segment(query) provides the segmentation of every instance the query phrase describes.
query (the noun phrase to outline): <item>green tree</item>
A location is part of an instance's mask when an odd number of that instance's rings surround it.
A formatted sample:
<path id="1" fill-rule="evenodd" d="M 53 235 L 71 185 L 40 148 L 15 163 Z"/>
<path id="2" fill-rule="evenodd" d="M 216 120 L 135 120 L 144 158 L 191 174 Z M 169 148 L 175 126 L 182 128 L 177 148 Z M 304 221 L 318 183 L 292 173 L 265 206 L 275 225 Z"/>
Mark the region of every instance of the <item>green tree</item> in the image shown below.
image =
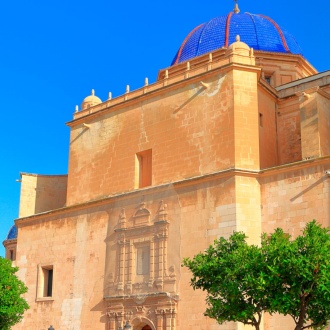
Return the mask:
<path id="1" fill-rule="evenodd" d="M 330 318 L 330 237 L 328 228 L 322 228 L 315 220 L 307 224 L 302 234 L 292 241 L 289 235 L 285 234 L 282 229 L 277 229 L 272 235 L 268 237 L 264 234 L 262 237 L 262 249 L 268 269 L 266 280 L 268 288 L 268 294 L 271 305 L 269 311 L 291 316 L 296 324 L 295 330 L 299 330 L 311 328 L 316 329 L 322 329 L 327 325 Z"/>
<path id="2" fill-rule="evenodd" d="M 18 270 L 18 268 L 11 265 L 11 261 L 0 257 L 0 330 L 9 330 L 13 325 L 17 323 L 22 319 L 24 311 L 30 308 L 25 300 L 21 295 L 27 292 L 27 288 L 22 281 L 19 280 L 15 274 Z"/>
<path id="3" fill-rule="evenodd" d="M 229 321 L 235 321 L 254 326 L 258 330 L 260 327 L 262 312 L 269 308 L 269 303 L 267 297 L 267 287 L 264 278 L 264 269 L 265 265 L 264 258 L 259 247 L 253 245 L 249 246 L 246 242 L 246 237 L 244 233 L 236 232 L 228 240 L 221 238 L 218 240 L 203 253 L 198 254 L 192 259 L 187 258 L 183 260 L 183 265 L 189 268 L 193 274 L 191 284 L 194 289 L 202 289 L 207 292 L 207 296 L 206 300 L 208 307 L 204 314 L 217 320 L 219 324 Z"/>
<path id="4" fill-rule="evenodd" d="M 252 325 L 258 330 L 260 326 L 262 312 L 277 313 L 291 316 L 295 323 L 295 330 L 311 329 L 323 329 L 329 323 L 330 317 L 330 238 L 329 229 L 323 228 L 313 220 L 305 228 L 300 236 L 293 240 L 281 229 L 276 229 L 274 233 L 270 235 L 263 234 L 260 247 L 246 244 L 246 234 L 236 232 L 227 240 L 222 237 L 218 240 L 203 253 L 198 254 L 193 259 L 185 258 L 182 264 L 189 268 L 193 275 L 190 283 L 194 289 L 202 289 L 207 292 L 207 307 L 205 315 L 217 320 L 220 324 L 227 321 L 235 321 Z"/>

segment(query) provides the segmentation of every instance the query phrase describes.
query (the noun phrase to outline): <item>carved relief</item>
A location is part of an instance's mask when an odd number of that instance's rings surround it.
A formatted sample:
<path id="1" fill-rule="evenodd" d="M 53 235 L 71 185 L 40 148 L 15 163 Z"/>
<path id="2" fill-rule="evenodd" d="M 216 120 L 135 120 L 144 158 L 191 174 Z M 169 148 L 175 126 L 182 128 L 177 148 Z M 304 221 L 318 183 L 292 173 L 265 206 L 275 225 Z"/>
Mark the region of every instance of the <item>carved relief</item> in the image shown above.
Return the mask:
<path id="1" fill-rule="evenodd" d="M 139 294 L 141 295 L 137 295 L 133 297 L 133 301 L 138 305 L 140 305 L 144 303 L 147 297 L 147 295 Z"/>
<path id="2" fill-rule="evenodd" d="M 151 221 L 151 213 L 147 208 L 145 202 L 140 203 L 136 212 L 127 220 L 125 208 L 120 210 L 118 224 L 116 229 L 118 249 L 117 259 L 116 279 L 112 285 L 117 295 L 128 295 L 146 292 L 163 291 L 165 287 L 167 291 L 173 291 L 175 287 L 175 269 L 173 265 L 169 270 L 167 265 L 168 253 L 167 248 L 169 223 L 167 209 L 167 204 L 162 200 L 159 205 L 154 221 Z"/>
<path id="3" fill-rule="evenodd" d="M 136 312 L 139 314 L 145 314 L 146 313 L 146 309 L 143 305 L 141 306 L 136 306 Z"/>
<path id="4" fill-rule="evenodd" d="M 126 324 L 130 324 L 133 329 L 140 330 L 146 325 L 148 325 L 154 330 L 175 330 L 176 326 L 177 300 L 163 293 L 158 296 L 150 295 L 145 295 L 142 300 L 138 300 L 139 304 L 136 305 L 137 297 L 126 299 L 123 305 L 117 303 L 118 300 L 108 304 L 108 309 L 106 314 L 108 317 L 108 330 L 116 330 Z"/>
<path id="5" fill-rule="evenodd" d="M 175 313 L 177 301 L 175 297 L 176 273 L 174 265 L 168 266 L 168 250 L 169 220 L 166 204 L 162 199 L 153 217 L 145 202 L 141 203 L 135 211 L 130 212 L 122 208 L 119 213 L 117 226 L 115 230 L 117 255 L 116 260 L 116 266 L 108 276 L 107 287 L 109 291 L 105 299 L 108 303 L 108 330 L 116 330 L 127 322 L 131 324 L 133 328 L 139 330 L 148 325 L 154 330 L 175 330 Z"/>
<path id="6" fill-rule="evenodd" d="M 167 204 L 165 204 L 163 200 L 160 203 L 160 204 L 157 216 L 157 221 L 167 221 L 168 219 L 168 215 L 166 210 L 167 208 Z"/>
<path id="7" fill-rule="evenodd" d="M 146 225 L 149 224 L 151 215 L 150 211 L 145 207 L 147 205 L 143 202 L 142 202 L 139 207 L 134 216 L 133 217 L 133 225 L 136 226 Z"/>
<path id="8" fill-rule="evenodd" d="M 126 217 L 125 210 L 126 209 L 122 208 L 120 213 L 119 215 L 118 224 L 118 228 L 123 229 L 127 228 L 126 227 Z"/>

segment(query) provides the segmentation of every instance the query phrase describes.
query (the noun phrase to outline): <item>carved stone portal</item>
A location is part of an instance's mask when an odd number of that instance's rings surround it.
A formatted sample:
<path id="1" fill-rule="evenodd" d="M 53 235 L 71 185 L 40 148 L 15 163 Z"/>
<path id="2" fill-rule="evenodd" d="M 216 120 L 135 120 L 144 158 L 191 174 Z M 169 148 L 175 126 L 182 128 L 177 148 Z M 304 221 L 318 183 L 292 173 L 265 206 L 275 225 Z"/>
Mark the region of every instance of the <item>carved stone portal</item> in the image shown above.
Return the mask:
<path id="1" fill-rule="evenodd" d="M 131 217 L 127 217 L 128 210 L 121 209 L 118 218 L 118 224 L 115 230 L 117 257 L 116 268 L 108 278 L 111 283 L 107 283 L 108 292 L 105 298 L 108 304 L 107 310 L 108 320 L 108 330 L 116 330 L 128 320 L 134 330 L 176 330 L 176 314 L 177 296 L 175 291 L 176 285 L 176 274 L 174 265 L 168 265 L 168 236 L 170 223 L 168 219 L 167 206 L 162 200 L 155 216 L 148 210 L 145 203 L 141 203 Z"/>
<path id="2" fill-rule="evenodd" d="M 146 207 L 145 202 L 139 205 L 138 209 L 130 219 L 126 219 L 126 213 L 124 209 L 120 210 L 117 229 L 115 229 L 117 240 L 117 266 L 115 277 L 113 283 L 106 283 L 112 294 L 126 295 L 155 292 L 174 292 L 175 288 L 176 276 L 174 266 L 168 266 L 168 231 L 170 223 L 166 209 L 167 205 L 161 200 L 158 211 L 152 222 L 151 217 L 151 213 Z"/>
<path id="3" fill-rule="evenodd" d="M 127 322 L 131 325 L 133 330 L 144 330 L 148 329 L 157 330 L 176 330 L 177 297 L 171 296 L 165 293 L 162 293 L 157 295 L 148 295 L 146 296 L 142 305 L 136 305 L 134 297 L 128 298 L 124 301 L 114 297 L 105 299 L 108 303 L 107 311 L 108 321 L 108 326 L 107 330 L 117 330 L 119 327 L 123 327 Z"/>

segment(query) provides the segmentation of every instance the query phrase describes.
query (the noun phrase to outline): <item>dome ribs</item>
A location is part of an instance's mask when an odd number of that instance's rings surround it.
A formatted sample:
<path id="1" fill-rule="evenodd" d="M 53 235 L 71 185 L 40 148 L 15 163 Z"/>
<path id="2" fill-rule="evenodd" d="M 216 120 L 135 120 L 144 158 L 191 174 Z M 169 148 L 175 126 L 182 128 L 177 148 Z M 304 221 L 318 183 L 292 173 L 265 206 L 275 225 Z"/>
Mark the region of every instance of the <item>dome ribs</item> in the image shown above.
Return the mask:
<path id="1" fill-rule="evenodd" d="M 233 14 L 233 12 L 230 12 L 227 17 L 226 21 L 225 40 L 224 46 L 227 47 L 228 47 L 229 39 L 229 34 L 230 24 L 230 20 Z"/>
<path id="2" fill-rule="evenodd" d="M 185 45 L 190 38 L 196 30 L 197 30 L 205 23 L 202 23 L 191 31 L 184 40 L 178 52 L 177 57 L 174 63 L 175 64 L 177 64 L 179 61 L 181 57 L 182 52 Z"/>
<path id="3" fill-rule="evenodd" d="M 237 13 L 231 12 L 227 14 L 219 16 L 199 25 L 190 32 L 184 40 L 174 57 L 171 65 L 181 63 L 201 55 L 223 48 L 228 48 L 235 40 L 236 35 L 240 35 L 241 40 L 251 48 L 258 50 L 269 52 L 295 54 L 303 55 L 301 49 L 292 35 L 286 30 L 278 25 L 274 20 L 267 16 L 259 14 L 243 13 Z"/>
<path id="4" fill-rule="evenodd" d="M 270 17 L 260 14 L 258 15 L 266 19 L 273 24 L 276 29 L 278 32 L 281 38 L 283 45 L 283 46 L 287 52 L 291 53 L 291 52 L 287 44 L 286 40 L 282 31 L 278 24 L 272 19 Z"/>
<path id="5" fill-rule="evenodd" d="M 202 29 L 202 31 L 200 35 L 198 45 L 197 47 L 196 56 L 199 56 L 200 54 L 199 52 L 202 39 L 203 39 L 205 29 L 214 21 L 217 19 L 215 18 L 209 21 L 210 22 L 205 23 Z"/>
<path id="6" fill-rule="evenodd" d="M 249 16 L 251 19 L 253 23 L 255 34 L 258 47 L 259 50 L 259 41 L 256 25 L 255 20 L 252 14 L 251 14 L 247 12 L 246 14 L 249 15 Z"/>

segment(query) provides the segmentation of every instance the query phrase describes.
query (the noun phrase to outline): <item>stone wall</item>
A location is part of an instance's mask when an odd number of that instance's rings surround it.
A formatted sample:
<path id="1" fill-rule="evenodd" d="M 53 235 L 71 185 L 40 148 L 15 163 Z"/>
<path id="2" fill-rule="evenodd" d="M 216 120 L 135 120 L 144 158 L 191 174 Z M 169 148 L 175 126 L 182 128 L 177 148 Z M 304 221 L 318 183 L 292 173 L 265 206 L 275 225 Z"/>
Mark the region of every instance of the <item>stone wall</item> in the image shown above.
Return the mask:
<path id="1" fill-rule="evenodd" d="M 67 179 L 67 175 L 39 175 L 35 174 L 21 173 L 21 185 L 20 202 L 19 217 L 23 217 L 47 211 L 65 207 L 66 203 Z"/>

